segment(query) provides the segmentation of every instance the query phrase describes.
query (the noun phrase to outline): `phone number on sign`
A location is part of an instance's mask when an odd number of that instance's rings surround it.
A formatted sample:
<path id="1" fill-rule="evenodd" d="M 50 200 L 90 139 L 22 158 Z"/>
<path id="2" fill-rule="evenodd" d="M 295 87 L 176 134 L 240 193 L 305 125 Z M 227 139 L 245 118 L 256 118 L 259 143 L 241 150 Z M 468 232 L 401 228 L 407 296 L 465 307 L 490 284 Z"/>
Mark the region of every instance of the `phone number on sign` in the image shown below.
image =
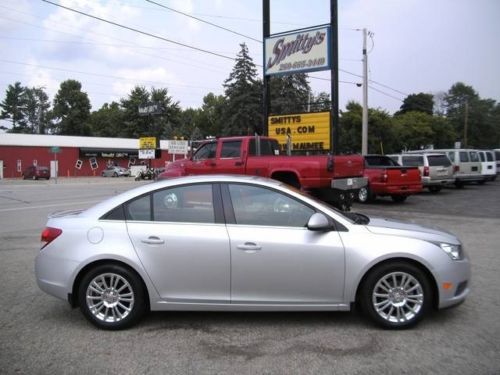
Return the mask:
<path id="1" fill-rule="evenodd" d="M 282 71 L 294 70 L 295 69 L 309 68 L 317 66 L 321 66 L 325 64 L 325 58 L 319 58 L 315 59 L 312 59 L 294 62 L 295 63 L 288 63 L 280 64 L 280 66 L 279 70 Z"/>

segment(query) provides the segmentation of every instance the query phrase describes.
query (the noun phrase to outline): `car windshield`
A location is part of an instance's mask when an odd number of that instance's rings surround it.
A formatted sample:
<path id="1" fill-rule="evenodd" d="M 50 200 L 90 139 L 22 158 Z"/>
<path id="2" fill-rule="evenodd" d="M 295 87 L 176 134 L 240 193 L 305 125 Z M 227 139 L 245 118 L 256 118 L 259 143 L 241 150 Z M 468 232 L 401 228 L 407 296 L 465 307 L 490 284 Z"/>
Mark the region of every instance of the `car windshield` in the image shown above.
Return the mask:
<path id="1" fill-rule="evenodd" d="M 429 157 L 428 155 L 428 160 L 429 166 L 444 166 L 446 167 L 451 166 L 451 162 L 450 161 L 446 155 L 430 155 Z"/>

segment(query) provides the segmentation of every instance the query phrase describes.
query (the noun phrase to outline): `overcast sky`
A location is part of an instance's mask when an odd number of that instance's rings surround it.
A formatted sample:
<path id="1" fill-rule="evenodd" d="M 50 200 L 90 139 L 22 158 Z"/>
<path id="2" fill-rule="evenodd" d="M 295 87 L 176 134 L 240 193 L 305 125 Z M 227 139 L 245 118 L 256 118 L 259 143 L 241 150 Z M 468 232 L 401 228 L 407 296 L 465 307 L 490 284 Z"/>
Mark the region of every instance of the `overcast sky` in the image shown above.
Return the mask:
<path id="1" fill-rule="evenodd" d="M 69 11 L 39 0 L 0 0 L 0 102 L 4 99 L 7 86 L 19 80 L 23 86 L 43 86 L 52 100 L 62 81 L 72 78 L 80 81 L 90 98 L 93 110 L 98 110 L 104 103 L 124 99 L 135 85 L 168 89 L 169 93 L 183 108 L 200 106 L 205 95 L 210 92 L 223 94 L 223 83 L 233 68 L 234 61 L 183 47 L 111 25 Z M 473 86 L 481 97 L 500 101 L 500 21 L 500 0 L 339 0 L 339 51 L 340 81 L 339 96 L 341 110 L 349 100 L 362 101 L 362 89 L 356 86 L 362 72 L 362 27 L 374 33 L 368 44 L 370 89 L 368 105 L 392 112 L 398 110 L 406 94 L 422 92 L 431 93 L 446 91 L 458 80 Z M 208 25 L 143 0 L 50 0 L 59 4 L 174 41 L 234 58 L 240 49 L 239 43 L 245 42 L 255 63 L 262 66 L 262 44 L 245 36 L 262 40 L 262 0 L 154 0 L 164 5 L 216 24 L 244 35 L 240 36 Z M 329 0 L 295 1 L 271 0 L 271 33 L 329 23 Z M 314 93 L 330 90 L 330 82 L 311 78 L 310 83 Z M 330 71 L 311 73 L 315 77 L 329 78 Z"/>

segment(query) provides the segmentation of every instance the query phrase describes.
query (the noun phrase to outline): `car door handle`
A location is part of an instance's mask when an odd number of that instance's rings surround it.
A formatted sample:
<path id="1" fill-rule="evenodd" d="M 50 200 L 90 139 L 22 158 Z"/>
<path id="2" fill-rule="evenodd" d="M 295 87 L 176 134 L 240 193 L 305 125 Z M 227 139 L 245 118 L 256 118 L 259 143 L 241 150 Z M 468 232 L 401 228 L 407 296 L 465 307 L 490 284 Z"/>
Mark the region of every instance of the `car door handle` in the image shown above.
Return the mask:
<path id="1" fill-rule="evenodd" d="M 141 239 L 141 242 L 146 244 L 153 245 L 160 245 L 165 243 L 165 241 L 155 236 L 151 236 L 146 239 Z"/>
<path id="2" fill-rule="evenodd" d="M 261 250 L 262 247 L 254 243 L 250 242 L 246 242 L 246 243 L 241 245 L 237 245 L 237 247 L 239 250 L 248 251 L 256 251 Z"/>

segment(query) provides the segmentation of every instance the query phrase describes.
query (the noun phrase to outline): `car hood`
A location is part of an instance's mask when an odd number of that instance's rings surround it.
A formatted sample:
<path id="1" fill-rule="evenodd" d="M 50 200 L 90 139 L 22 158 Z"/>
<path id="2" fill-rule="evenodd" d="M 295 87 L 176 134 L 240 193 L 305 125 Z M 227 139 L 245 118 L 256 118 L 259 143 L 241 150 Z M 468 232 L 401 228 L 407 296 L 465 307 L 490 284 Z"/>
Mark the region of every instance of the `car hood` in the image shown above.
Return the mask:
<path id="1" fill-rule="evenodd" d="M 455 235 L 438 228 L 432 228 L 396 220 L 374 217 L 370 217 L 370 223 L 365 226 L 371 232 L 375 234 L 393 235 L 398 236 L 419 239 L 434 242 L 443 242 L 453 244 L 460 244 L 459 240 Z"/>

